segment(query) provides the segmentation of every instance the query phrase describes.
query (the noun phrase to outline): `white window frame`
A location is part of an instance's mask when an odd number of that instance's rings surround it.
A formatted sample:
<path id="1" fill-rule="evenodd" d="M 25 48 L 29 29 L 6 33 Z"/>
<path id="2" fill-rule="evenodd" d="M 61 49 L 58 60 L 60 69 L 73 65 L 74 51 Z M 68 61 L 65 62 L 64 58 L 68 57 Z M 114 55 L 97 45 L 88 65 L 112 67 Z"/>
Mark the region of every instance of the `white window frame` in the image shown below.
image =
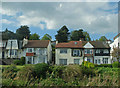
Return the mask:
<path id="1" fill-rule="evenodd" d="M 73 56 L 80 56 L 81 54 L 80 50 L 78 49 L 73 49 Z M 78 53 L 79 51 L 79 55 Z"/>
<path id="2" fill-rule="evenodd" d="M 59 59 L 59 64 L 62 65 L 67 65 L 67 59 L 63 59 Z M 66 62 L 63 61 L 65 60 Z M 62 60 L 62 64 L 61 62 Z M 61 61 L 60 62 L 60 60 L 61 60 Z"/>
<path id="3" fill-rule="evenodd" d="M 92 54 L 93 50 L 92 49 L 85 49 L 85 54 Z M 88 50 L 89 50 L 90 53 L 88 53 Z"/>
<path id="4" fill-rule="evenodd" d="M 108 58 L 103 58 L 103 64 L 108 64 Z"/>
<path id="5" fill-rule="evenodd" d="M 78 64 L 79 66 L 80 62 L 80 59 L 74 59 L 74 64 Z M 76 63 L 77 62 L 79 63 Z"/>

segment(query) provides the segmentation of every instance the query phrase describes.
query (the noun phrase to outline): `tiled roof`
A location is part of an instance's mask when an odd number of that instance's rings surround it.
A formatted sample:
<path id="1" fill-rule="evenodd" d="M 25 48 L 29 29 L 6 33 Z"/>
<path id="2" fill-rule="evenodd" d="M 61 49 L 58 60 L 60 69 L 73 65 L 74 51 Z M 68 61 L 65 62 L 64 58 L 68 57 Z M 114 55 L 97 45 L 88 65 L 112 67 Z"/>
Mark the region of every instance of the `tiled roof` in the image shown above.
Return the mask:
<path id="1" fill-rule="evenodd" d="M 56 46 L 56 48 L 84 48 L 84 45 L 87 44 L 88 41 L 71 41 L 67 43 L 58 43 Z M 89 41 L 91 45 L 95 48 L 110 48 L 110 47 L 107 43 L 100 41 Z"/>
<path id="2" fill-rule="evenodd" d="M 48 44 L 49 44 L 49 40 L 28 40 L 28 43 L 23 47 L 26 48 L 47 48 Z"/>
<path id="3" fill-rule="evenodd" d="M 83 48 L 82 43 L 82 41 L 71 41 L 67 43 L 58 43 L 56 46 L 56 48 Z"/>
<path id="4" fill-rule="evenodd" d="M 114 40 L 118 37 L 120 36 L 120 33 L 114 37 Z"/>

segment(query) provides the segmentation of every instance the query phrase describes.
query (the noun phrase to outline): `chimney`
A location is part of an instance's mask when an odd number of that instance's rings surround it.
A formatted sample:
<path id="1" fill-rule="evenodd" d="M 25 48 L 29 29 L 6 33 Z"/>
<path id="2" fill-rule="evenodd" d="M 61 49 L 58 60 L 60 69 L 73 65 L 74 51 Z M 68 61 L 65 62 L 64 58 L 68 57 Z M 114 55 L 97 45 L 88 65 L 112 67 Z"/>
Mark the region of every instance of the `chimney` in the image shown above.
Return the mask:
<path id="1" fill-rule="evenodd" d="M 56 44 L 58 44 L 58 40 L 56 40 Z"/>
<path id="2" fill-rule="evenodd" d="M 23 46 L 24 46 L 28 43 L 28 39 L 24 38 L 23 41 Z"/>

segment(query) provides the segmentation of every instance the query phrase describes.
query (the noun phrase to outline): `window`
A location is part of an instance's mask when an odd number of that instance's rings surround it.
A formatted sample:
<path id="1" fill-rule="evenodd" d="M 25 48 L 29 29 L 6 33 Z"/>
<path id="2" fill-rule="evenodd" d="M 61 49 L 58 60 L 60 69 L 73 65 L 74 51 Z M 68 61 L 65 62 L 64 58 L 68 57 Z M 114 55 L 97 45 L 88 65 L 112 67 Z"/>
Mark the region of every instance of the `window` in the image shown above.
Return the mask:
<path id="1" fill-rule="evenodd" d="M 96 64 L 100 64 L 100 59 L 96 59 L 95 62 Z"/>
<path id="2" fill-rule="evenodd" d="M 100 50 L 98 49 L 96 49 L 96 53 L 100 53 Z"/>
<path id="3" fill-rule="evenodd" d="M 100 64 L 100 59 L 98 59 L 98 64 Z"/>
<path id="4" fill-rule="evenodd" d="M 32 52 L 32 48 L 28 48 L 28 52 Z"/>
<path id="5" fill-rule="evenodd" d="M 108 64 L 108 58 L 103 58 L 103 64 Z"/>
<path id="6" fill-rule="evenodd" d="M 85 54 L 92 54 L 92 49 L 85 49 Z"/>
<path id="7" fill-rule="evenodd" d="M 9 55 L 14 55 L 14 50 L 12 49 L 13 50 L 9 50 Z"/>
<path id="8" fill-rule="evenodd" d="M 104 53 L 109 53 L 108 49 L 106 49 L 105 48 Z"/>
<path id="9" fill-rule="evenodd" d="M 60 49 L 60 53 L 67 53 L 67 49 Z"/>
<path id="10" fill-rule="evenodd" d="M 103 53 L 104 50 L 102 49 L 101 48 L 100 53 Z"/>
<path id="11" fill-rule="evenodd" d="M 91 62 L 90 58 L 87 58 L 87 61 Z"/>
<path id="12" fill-rule="evenodd" d="M 31 64 L 32 60 L 32 57 L 29 56 L 28 59 L 28 64 Z"/>
<path id="13" fill-rule="evenodd" d="M 74 49 L 73 52 L 73 56 L 80 56 L 80 50 Z"/>
<path id="14" fill-rule="evenodd" d="M 59 64 L 62 65 L 67 65 L 67 59 L 59 59 Z"/>
<path id="15" fill-rule="evenodd" d="M 74 64 L 79 64 L 79 59 L 74 59 Z"/>
<path id="16" fill-rule="evenodd" d="M 97 64 L 97 60 L 95 60 L 96 65 Z"/>

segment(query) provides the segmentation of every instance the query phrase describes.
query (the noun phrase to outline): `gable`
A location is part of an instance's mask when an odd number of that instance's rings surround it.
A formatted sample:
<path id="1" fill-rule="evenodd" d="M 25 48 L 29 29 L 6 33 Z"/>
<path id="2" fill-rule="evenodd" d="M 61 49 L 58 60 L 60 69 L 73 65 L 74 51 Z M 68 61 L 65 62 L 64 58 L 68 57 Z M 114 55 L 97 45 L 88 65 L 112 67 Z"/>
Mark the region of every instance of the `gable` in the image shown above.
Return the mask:
<path id="1" fill-rule="evenodd" d="M 88 41 L 84 46 L 84 48 L 94 48 Z"/>
<path id="2" fill-rule="evenodd" d="M 6 49 L 12 49 L 10 48 L 14 49 L 18 49 L 18 44 L 17 40 L 8 40 L 8 41 Z"/>

